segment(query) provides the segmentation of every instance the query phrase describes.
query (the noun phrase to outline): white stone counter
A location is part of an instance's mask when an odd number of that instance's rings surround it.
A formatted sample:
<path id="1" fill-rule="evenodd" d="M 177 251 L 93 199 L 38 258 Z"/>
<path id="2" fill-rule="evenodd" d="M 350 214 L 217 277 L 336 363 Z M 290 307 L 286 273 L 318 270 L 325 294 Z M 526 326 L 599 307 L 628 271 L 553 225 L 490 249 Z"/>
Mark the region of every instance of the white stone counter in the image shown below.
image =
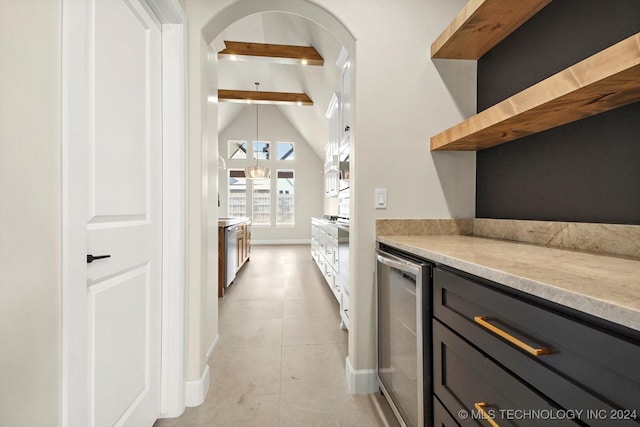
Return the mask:
<path id="1" fill-rule="evenodd" d="M 225 218 L 219 218 L 218 221 L 218 226 L 221 227 L 227 227 L 244 223 L 251 222 L 251 219 L 248 217 L 229 217 Z"/>
<path id="2" fill-rule="evenodd" d="M 378 235 L 377 241 L 462 271 L 612 322 L 640 331 L 640 258 L 586 252 L 525 243 L 462 235 Z"/>

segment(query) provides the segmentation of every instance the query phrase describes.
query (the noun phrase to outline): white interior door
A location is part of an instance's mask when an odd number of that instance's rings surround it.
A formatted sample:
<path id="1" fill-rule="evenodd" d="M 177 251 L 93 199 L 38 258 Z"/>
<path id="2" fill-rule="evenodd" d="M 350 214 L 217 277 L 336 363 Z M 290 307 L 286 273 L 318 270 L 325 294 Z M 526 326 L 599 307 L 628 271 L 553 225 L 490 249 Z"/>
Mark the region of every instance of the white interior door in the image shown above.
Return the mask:
<path id="1" fill-rule="evenodd" d="M 85 23 L 80 24 L 85 35 L 83 61 L 78 67 L 84 68 L 82 79 L 77 84 L 86 86 L 83 93 L 86 110 L 69 108 L 69 129 L 80 129 L 78 139 L 71 135 L 67 165 L 71 190 L 68 194 L 69 232 L 78 238 L 77 245 L 86 247 L 86 254 L 111 256 L 73 268 L 73 262 L 79 262 L 77 247 L 70 248 L 68 253 L 74 256 L 68 276 L 71 290 L 63 300 L 63 313 L 87 322 L 72 331 L 62 331 L 68 342 L 63 353 L 77 359 L 78 366 L 67 366 L 70 376 L 66 394 L 66 424 L 96 427 L 127 426 L 152 426 L 160 411 L 162 212 L 161 32 L 159 23 L 139 0 L 86 0 L 82 6 Z M 64 304 L 78 304 L 77 308 L 64 309 Z M 84 390 L 84 398 L 75 397 Z"/>

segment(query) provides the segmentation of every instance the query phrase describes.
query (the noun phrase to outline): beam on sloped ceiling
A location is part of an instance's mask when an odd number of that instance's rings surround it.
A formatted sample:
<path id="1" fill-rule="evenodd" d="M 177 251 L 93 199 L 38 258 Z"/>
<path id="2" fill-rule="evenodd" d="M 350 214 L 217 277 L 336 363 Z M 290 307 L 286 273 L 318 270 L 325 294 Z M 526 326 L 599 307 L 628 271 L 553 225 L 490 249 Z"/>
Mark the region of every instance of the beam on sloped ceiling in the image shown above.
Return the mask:
<path id="1" fill-rule="evenodd" d="M 218 89 L 218 101 L 221 102 L 244 103 L 249 104 L 253 103 L 260 104 L 289 105 L 305 105 L 309 106 L 313 105 L 313 101 L 304 93 L 271 92 L 259 91 L 250 91 L 236 90 Z"/>
<path id="2" fill-rule="evenodd" d="M 224 41 L 226 48 L 217 54 L 219 59 L 243 60 L 256 60 L 273 63 L 284 64 L 296 64 L 320 66 L 324 65 L 324 60 L 315 48 L 311 46 L 301 46 L 270 44 L 248 42 L 228 41 Z"/>

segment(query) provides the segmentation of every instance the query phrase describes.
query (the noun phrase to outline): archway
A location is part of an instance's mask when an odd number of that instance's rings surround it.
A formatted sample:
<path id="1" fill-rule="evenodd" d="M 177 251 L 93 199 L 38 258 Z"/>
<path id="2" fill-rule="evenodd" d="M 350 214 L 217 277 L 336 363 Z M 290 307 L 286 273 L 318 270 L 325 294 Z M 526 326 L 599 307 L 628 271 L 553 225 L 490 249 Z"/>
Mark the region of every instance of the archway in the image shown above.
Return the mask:
<path id="1" fill-rule="evenodd" d="M 196 263 L 190 262 L 189 272 L 200 276 L 200 282 L 189 297 L 190 304 L 197 305 L 200 312 L 190 313 L 190 317 L 199 316 L 198 322 L 205 318 L 217 317 L 217 298 L 214 307 L 202 307 L 212 302 L 202 302 L 214 293 L 205 284 L 217 279 L 217 271 L 211 271 L 206 263 L 217 248 L 217 234 L 209 231 L 214 227 L 210 225 L 218 218 L 210 212 L 217 213 L 217 200 L 213 203 L 218 185 L 216 172 L 211 173 L 218 165 L 213 161 L 218 150 L 217 118 L 218 62 L 216 49 L 212 48 L 212 42 L 221 32 L 234 23 L 249 15 L 268 12 L 277 12 L 294 14 L 309 20 L 326 29 L 349 51 L 351 58 L 355 57 L 356 42 L 352 34 L 337 18 L 324 8 L 307 0 L 294 1 L 276 0 L 267 2 L 259 0 L 241 0 L 225 6 L 210 2 L 193 6 L 198 9 L 196 22 L 190 18 L 190 86 L 189 90 L 190 104 L 190 156 L 189 164 L 190 174 L 195 178 L 193 167 L 199 168 L 202 179 L 197 188 L 189 188 L 189 207 L 202 215 L 196 224 L 189 224 L 193 228 L 188 234 L 200 233 L 200 237 L 197 242 L 190 242 L 189 247 L 198 252 Z M 205 325 L 204 330 L 187 332 L 196 337 L 188 340 L 188 374 L 189 378 L 208 377 L 208 371 L 200 373 L 213 349 L 203 354 L 203 344 L 211 341 L 214 337 Z M 357 321 L 353 312 L 349 337 L 347 367 L 351 366 L 349 361 L 356 349 Z M 354 110 L 356 91 L 353 83 L 351 93 L 352 117 L 351 136 L 353 145 L 355 141 L 357 125 Z M 351 247 L 350 283 L 357 283 L 353 251 Z M 350 66 L 351 81 L 355 83 L 355 66 Z M 352 286 L 352 298 L 357 295 L 356 286 Z M 213 335 L 217 334 L 217 323 Z M 351 213 L 355 213 L 352 204 Z"/>

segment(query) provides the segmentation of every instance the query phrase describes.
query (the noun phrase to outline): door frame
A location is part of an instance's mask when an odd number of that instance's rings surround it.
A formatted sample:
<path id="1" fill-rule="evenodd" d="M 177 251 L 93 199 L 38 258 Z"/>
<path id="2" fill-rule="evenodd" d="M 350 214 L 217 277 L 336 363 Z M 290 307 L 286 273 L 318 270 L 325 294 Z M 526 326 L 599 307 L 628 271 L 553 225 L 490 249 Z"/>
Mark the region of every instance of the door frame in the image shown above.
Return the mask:
<path id="1" fill-rule="evenodd" d="M 163 142 L 162 203 L 162 304 L 160 417 L 177 417 L 185 410 L 185 310 L 186 274 L 185 266 L 186 218 L 185 208 L 186 168 L 186 89 L 187 85 L 186 56 L 187 27 L 185 14 L 177 0 L 140 0 L 162 23 L 162 138 Z M 83 160 L 82 148 L 87 138 L 86 120 L 77 119 L 86 116 L 85 106 L 90 99 L 88 91 L 88 67 L 86 27 L 88 8 L 87 2 L 74 0 L 62 0 L 61 107 L 61 185 L 62 199 L 61 242 L 61 270 L 62 286 L 60 298 L 62 323 L 61 328 L 61 389 L 61 426 L 66 427 L 84 426 L 86 418 L 86 397 L 83 393 L 86 381 L 86 358 L 84 353 L 76 351 L 87 331 L 86 322 L 86 308 L 80 303 L 86 300 L 86 284 L 73 279 L 86 275 L 86 235 L 70 227 L 74 222 L 71 196 L 81 191 L 84 184 L 70 180 L 70 169 L 77 171 Z"/>

